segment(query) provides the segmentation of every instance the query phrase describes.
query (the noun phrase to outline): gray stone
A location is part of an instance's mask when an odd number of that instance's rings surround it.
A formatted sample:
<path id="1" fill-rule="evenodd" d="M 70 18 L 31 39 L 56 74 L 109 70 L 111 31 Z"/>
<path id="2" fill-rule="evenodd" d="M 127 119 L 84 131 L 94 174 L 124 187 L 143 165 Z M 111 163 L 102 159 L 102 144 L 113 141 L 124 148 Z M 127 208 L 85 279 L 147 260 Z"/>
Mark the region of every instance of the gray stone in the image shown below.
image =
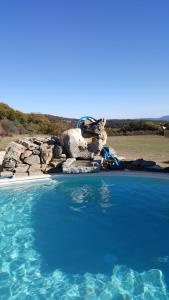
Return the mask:
<path id="1" fill-rule="evenodd" d="M 53 154 L 54 158 L 60 158 L 62 154 L 62 146 L 58 145 L 56 145 L 53 150 Z"/>
<path id="2" fill-rule="evenodd" d="M 43 171 L 39 164 L 31 166 L 30 167 L 28 171 L 29 176 L 36 176 L 44 174 L 43 173 Z"/>
<path id="3" fill-rule="evenodd" d="M 12 171 L 14 170 L 16 165 L 16 161 L 12 158 L 5 158 L 3 162 L 2 168 L 3 167 L 5 169 Z"/>
<path id="4" fill-rule="evenodd" d="M 157 164 L 153 161 L 147 161 L 143 159 L 138 159 L 134 161 L 131 163 L 131 166 L 136 167 L 142 168 L 146 168 L 151 167 L 156 165 Z"/>
<path id="5" fill-rule="evenodd" d="M 28 176 L 28 172 L 15 172 L 14 176 L 16 177 L 14 178 L 23 178 Z"/>
<path id="6" fill-rule="evenodd" d="M 24 146 L 19 144 L 15 142 L 11 142 L 8 146 L 6 150 L 5 157 L 4 155 L 4 160 L 6 160 L 11 159 L 16 161 L 17 162 L 21 161 L 20 160 L 20 158 L 21 154 L 27 149 Z"/>
<path id="7" fill-rule="evenodd" d="M 52 160 L 53 156 L 53 146 L 51 145 L 46 144 L 42 144 L 40 147 L 41 159 L 41 163 L 44 164 L 50 164 L 48 163 Z"/>
<path id="8" fill-rule="evenodd" d="M 64 164 L 63 162 L 62 169 L 63 173 L 70 174 L 85 173 L 89 173 L 98 172 L 100 170 L 100 166 L 97 162 L 93 162 L 89 160 L 82 160 L 68 159 Z"/>
<path id="9" fill-rule="evenodd" d="M 62 171 L 62 164 L 59 165 L 55 167 L 49 166 L 47 166 L 44 173 L 47 174 L 52 174 L 57 173 Z"/>
<path id="10" fill-rule="evenodd" d="M 95 122 L 91 122 L 90 120 L 84 120 L 80 126 L 82 128 L 78 128 L 70 129 L 62 133 L 61 137 L 60 142 L 65 151 L 69 158 L 90 159 L 95 155 L 99 155 L 101 150 L 106 143 L 107 137 L 107 136 L 106 132 L 104 128 L 105 124 L 105 120 L 99 120 Z"/>
<path id="11" fill-rule="evenodd" d="M 62 144 L 65 148 L 69 158 L 81 158 L 88 159 L 92 158 L 93 153 L 92 153 L 90 145 L 88 149 L 88 144 L 92 144 L 92 139 L 85 139 L 82 135 L 81 129 L 79 128 L 75 128 L 77 129 L 71 129 L 64 132 L 61 137 L 61 142 Z M 96 146 L 94 150 L 98 149 L 97 148 Z"/>
<path id="12" fill-rule="evenodd" d="M 32 155 L 32 151 L 28 150 L 25 151 L 25 152 L 21 154 L 21 160 L 23 160 L 28 157 Z"/>
<path id="13" fill-rule="evenodd" d="M 36 149 L 31 152 L 35 155 L 40 155 L 40 150 L 39 150 Z"/>
<path id="14" fill-rule="evenodd" d="M 55 168 L 60 166 L 64 163 L 62 162 L 65 162 L 65 159 L 61 158 L 59 159 L 54 159 L 50 162 L 50 166 Z"/>
<path id="15" fill-rule="evenodd" d="M 4 177 L 12 177 L 14 173 L 11 171 L 7 171 L 5 170 L 1 172 L 1 176 Z"/>
<path id="16" fill-rule="evenodd" d="M 146 169 L 147 171 L 151 171 L 154 172 L 152 171 L 156 172 L 160 172 L 164 170 L 163 168 L 158 165 L 152 165 L 154 166 L 147 167 Z"/>
<path id="17" fill-rule="evenodd" d="M 25 148 L 30 150 L 39 149 L 39 145 L 36 144 L 31 141 L 29 137 L 29 139 L 24 138 L 26 139 L 19 140 L 21 139 L 17 140 L 17 143 L 23 145 Z"/>
<path id="18" fill-rule="evenodd" d="M 25 164 L 17 164 L 15 171 L 15 173 L 24 173 L 28 171 L 29 167 L 29 165 Z"/>
<path id="19" fill-rule="evenodd" d="M 24 162 L 30 165 L 38 164 L 42 163 L 40 161 L 40 157 L 37 155 L 32 155 L 24 159 Z"/>
<path id="20" fill-rule="evenodd" d="M 102 156 L 98 155 L 99 156 L 94 156 L 93 158 L 93 162 L 97 162 L 98 164 L 102 164 L 104 159 Z"/>

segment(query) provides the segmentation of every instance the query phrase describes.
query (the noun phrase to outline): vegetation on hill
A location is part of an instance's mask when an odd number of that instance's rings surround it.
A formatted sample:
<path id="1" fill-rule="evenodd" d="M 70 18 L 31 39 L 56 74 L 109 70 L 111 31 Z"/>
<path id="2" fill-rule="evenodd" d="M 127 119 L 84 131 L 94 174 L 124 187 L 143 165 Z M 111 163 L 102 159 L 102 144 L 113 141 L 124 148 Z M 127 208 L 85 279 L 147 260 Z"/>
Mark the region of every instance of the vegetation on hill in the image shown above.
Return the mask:
<path id="1" fill-rule="evenodd" d="M 115 135 L 140 135 L 145 134 L 143 135 L 156 134 L 163 134 L 163 126 L 166 125 L 164 121 L 158 121 L 146 120 L 142 119 L 144 120 L 107 120 L 107 129 L 108 135 L 112 136 Z"/>
<path id="2" fill-rule="evenodd" d="M 0 136 L 23 134 L 49 134 L 56 135 L 62 132 L 68 128 L 73 126 L 74 121 L 73 119 L 69 119 L 58 117 L 36 113 L 23 113 L 17 110 L 15 110 L 10 107 L 6 104 L 2 103 L 0 103 Z"/>
<path id="3" fill-rule="evenodd" d="M 13 109 L 4 103 L 0 103 L 0 136 L 6 136 L 22 134 L 42 134 L 57 135 L 67 129 L 76 126 L 76 119 L 66 118 L 45 114 L 35 113 L 24 113 Z M 150 134 L 162 134 L 163 132 L 162 126 L 169 128 L 169 123 L 164 123 L 167 121 L 157 120 L 115 120 L 111 119 L 107 121 L 106 127 L 108 135 L 127 135 Z"/>

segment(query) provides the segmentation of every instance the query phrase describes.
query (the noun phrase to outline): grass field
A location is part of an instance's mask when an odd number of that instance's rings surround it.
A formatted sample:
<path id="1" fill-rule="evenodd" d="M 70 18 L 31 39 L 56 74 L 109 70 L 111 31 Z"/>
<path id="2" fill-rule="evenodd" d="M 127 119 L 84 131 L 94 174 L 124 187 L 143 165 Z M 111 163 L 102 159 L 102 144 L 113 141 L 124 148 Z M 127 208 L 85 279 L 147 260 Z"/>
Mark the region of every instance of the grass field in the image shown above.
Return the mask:
<path id="1" fill-rule="evenodd" d="M 161 136 L 157 136 L 153 135 L 155 136 L 121 136 L 109 137 L 108 140 L 107 145 L 110 146 L 115 149 L 115 150 L 119 156 L 123 156 L 127 159 L 132 160 L 138 158 L 143 158 L 146 160 L 153 160 L 155 161 L 162 166 L 169 166 L 169 138 L 165 138 Z M 19 137 L 15 136 L 13 137 L 8 137 L 0 138 L 0 151 L 5 150 L 6 146 L 12 141 L 16 140 Z"/>
<path id="2" fill-rule="evenodd" d="M 107 145 L 112 146 L 110 147 L 114 148 L 118 155 L 123 156 L 127 159 L 132 160 L 138 158 L 143 158 L 146 160 L 153 160 L 157 162 L 159 164 L 164 167 L 168 167 L 169 165 L 169 138 L 165 138 L 162 136 L 151 135 L 153 136 L 125 136 L 109 137 L 108 140 Z"/>

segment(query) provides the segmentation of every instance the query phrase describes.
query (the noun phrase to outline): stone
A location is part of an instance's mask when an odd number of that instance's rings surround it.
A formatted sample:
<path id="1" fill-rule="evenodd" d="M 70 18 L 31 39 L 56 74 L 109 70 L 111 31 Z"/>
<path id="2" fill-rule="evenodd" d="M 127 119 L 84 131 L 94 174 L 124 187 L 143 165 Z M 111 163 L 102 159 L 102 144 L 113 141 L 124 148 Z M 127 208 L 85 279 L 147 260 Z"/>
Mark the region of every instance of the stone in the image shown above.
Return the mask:
<path id="1" fill-rule="evenodd" d="M 53 156 L 53 146 L 51 145 L 46 144 L 42 144 L 40 147 L 41 163 L 44 164 L 50 164 L 48 163 L 52 160 Z"/>
<path id="2" fill-rule="evenodd" d="M 36 176 L 44 174 L 43 173 L 43 171 L 39 164 L 35 164 L 37 165 L 30 166 L 29 170 L 28 171 L 29 176 Z"/>
<path id="3" fill-rule="evenodd" d="M 59 159 L 54 159 L 50 162 L 50 166 L 55 168 L 61 166 L 64 161 L 65 163 L 65 159 L 61 158 Z"/>
<path id="4" fill-rule="evenodd" d="M 75 128 L 64 131 L 61 135 L 60 140 L 61 145 L 65 151 L 65 152 L 69 158 L 90 159 L 95 155 L 99 155 L 101 151 L 101 150 L 105 144 L 107 139 L 107 135 L 105 130 L 104 128 L 106 123 L 105 120 L 100 119 L 95 122 L 91 122 L 93 121 L 87 119 L 87 120 L 81 122 L 80 124 L 80 128 Z"/>
<path id="5" fill-rule="evenodd" d="M 35 155 L 40 155 L 40 150 L 39 150 L 36 149 L 31 152 Z"/>
<path id="6" fill-rule="evenodd" d="M 154 165 L 150 167 L 147 167 L 146 169 L 147 171 L 158 172 L 162 172 L 164 169 L 158 165 Z"/>
<path id="7" fill-rule="evenodd" d="M 28 172 L 15 172 L 14 177 L 17 178 L 23 178 L 28 176 Z"/>
<path id="8" fill-rule="evenodd" d="M 16 142 L 11 142 L 8 146 L 4 157 L 4 161 L 9 159 L 16 160 L 14 161 L 19 162 L 20 160 L 21 154 L 27 149 L 22 145 L 21 145 Z"/>
<path id="9" fill-rule="evenodd" d="M 143 159 L 138 159 L 134 161 L 133 161 L 131 165 L 135 167 L 136 165 L 136 167 L 140 167 L 144 168 L 151 167 L 157 164 L 153 161 L 147 161 Z"/>
<path id="10" fill-rule="evenodd" d="M 91 159 L 93 155 L 93 153 L 97 152 L 97 151 L 99 147 L 98 140 L 94 140 L 91 138 L 84 138 L 82 135 L 81 129 L 79 128 L 75 128 L 77 129 L 71 129 L 64 132 L 61 137 L 62 139 L 62 144 L 65 148 L 66 151 L 69 158 L 78 158 Z"/>
<path id="11" fill-rule="evenodd" d="M 17 164 L 15 171 L 15 173 L 24 173 L 28 171 L 29 167 L 29 165 L 25 164 Z"/>
<path id="12" fill-rule="evenodd" d="M 47 166 L 45 170 L 45 174 L 52 174 L 57 173 L 62 171 L 62 164 L 59 165 L 55 167 L 51 166 Z"/>
<path id="13" fill-rule="evenodd" d="M 17 139 L 17 143 L 23 145 L 25 148 L 30 150 L 39 149 L 39 145 L 36 144 L 31 141 L 31 139 L 25 138 L 26 139 L 18 140 Z"/>
<path id="14" fill-rule="evenodd" d="M 58 145 L 55 145 L 54 149 L 53 150 L 53 154 L 54 158 L 60 158 L 62 154 L 62 146 Z"/>
<path id="15" fill-rule="evenodd" d="M 30 165 L 39 164 L 41 163 L 40 158 L 38 155 L 32 155 L 24 159 L 24 161 L 25 163 Z"/>
<path id="16" fill-rule="evenodd" d="M 63 173 L 68 174 L 86 173 L 90 173 L 97 172 L 100 170 L 100 166 L 97 162 L 93 162 L 89 160 L 76 160 L 72 158 L 73 159 L 68 159 L 64 164 L 63 162 L 62 169 Z"/>
<path id="17" fill-rule="evenodd" d="M 129 166 L 130 169 L 137 169 L 144 170 L 150 167 L 152 167 L 156 165 L 157 164 L 153 161 L 146 161 L 143 159 L 138 159 L 132 162 L 131 163 Z"/>
<path id="18" fill-rule="evenodd" d="M 14 173 L 11 171 L 7 171 L 5 170 L 1 172 L 1 176 L 4 177 L 13 177 Z"/>
<path id="19" fill-rule="evenodd" d="M 102 156 L 98 155 L 99 156 L 94 156 L 93 158 L 93 162 L 97 162 L 98 164 L 102 164 L 104 159 Z"/>
<path id="20" fill-rule="evenodd" d="M 14 170 L 16 165 L 16 161 L 12 158 L 5 158 L 3 162 L 3 163 L 2 167 L 10 171 L 13 171 Z"/>
<path id="21" fill-rule="evenodd" d="M 62 165 L 65 161 L 65 159 L 63 158 L 59 158 L 61 159 L 53 159 L 50 163 L 50 165 L 45 168 L 45 173 L 57 173 L 62 171 Z"/>
<path id="22" fill-rule="evenodd" d="M 21 160 L 23 160 L 28 157 L 32 155 L 32 151 L 31 150 L 27 150 L 21 154 Z"/>

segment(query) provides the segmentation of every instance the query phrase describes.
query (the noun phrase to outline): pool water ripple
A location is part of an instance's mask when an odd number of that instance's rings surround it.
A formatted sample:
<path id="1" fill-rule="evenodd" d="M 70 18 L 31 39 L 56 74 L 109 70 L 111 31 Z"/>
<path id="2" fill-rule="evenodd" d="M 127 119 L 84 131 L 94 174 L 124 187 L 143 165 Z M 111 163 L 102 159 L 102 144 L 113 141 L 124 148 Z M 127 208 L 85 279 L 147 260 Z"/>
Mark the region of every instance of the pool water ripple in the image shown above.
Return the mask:
<path id="1" fill-rule="evenodd" d="M 169 268 L 169 245 L 167 241 L 169 230 L 169 197 L 168 182 L 164 180 L 137 178 L 93 177 L 71 178 L 66 177 L 46 183 L 39 183 L 0 188 L 0 300 L 22 300 L 59 299 L 63 300 L 76 299 L 94 300 L 125 299 L 143 300 L 169 299 L 167 283 Z M 157 245 L 159 236 L 162 236 Z"/>

